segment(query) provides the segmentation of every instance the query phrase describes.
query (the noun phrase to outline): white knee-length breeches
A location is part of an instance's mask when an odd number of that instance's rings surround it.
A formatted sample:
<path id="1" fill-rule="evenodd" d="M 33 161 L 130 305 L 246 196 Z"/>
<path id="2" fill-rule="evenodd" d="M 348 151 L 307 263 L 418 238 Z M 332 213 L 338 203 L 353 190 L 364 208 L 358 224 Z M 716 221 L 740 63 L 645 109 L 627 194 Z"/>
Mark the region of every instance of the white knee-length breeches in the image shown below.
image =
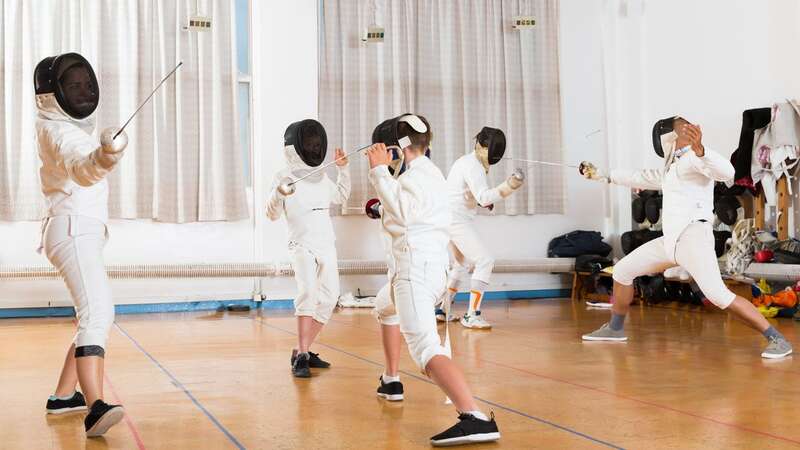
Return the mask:
<path id="1" fill-rule="evenodd" d="M 78 329 L 74 341 L 76 348 L 94 346 L 105 348 L 108 335 L 114 320 L 114 305 L 109 281 L 105 270 L 103 251 L 107 238 L 106 224 L 98 220 L 81 216 L 59 216 L 49 218 L 44 232 L 43 241 L 46 256 L 63 278 L 69 291 L 76 310 Z"/>
<path id="2" fill-rule="evenodd" d="M 381 289 L 376 297 L 375 311 L 381 324 L 388 325 L 399 325 L 412 358 L 423 372 L 431 359 L 437 355 L 449 356 L 449 352 L 442 344 L 438 333 L 434 310 L 434 305 L 445 292 L 447 276 L 447 262 L 415 261 L 414 265 L 406 263 L 398 263 L 396 272 L 391 276 L 391 281 Z"/>
<path id="3" fill-rule="evenodd" d="M 460 223 L 450 225 L 450 240 L 449 247 L 451 258 L 450 285 L 455 286 L 467 277 L 471 269 L 473 271 L 472 279 L 489 284 L 495 261 L 481 240 L 471 223 Z"/>
<path id="4" fill-rule="evenodd" d="M 289 252 L 296 280 L 298 292 L 294 302 L 296 316 L 309 316 L 323 324 L 328 322 L 336 306 L 340 290 L 338 268 L 338 260 L 336 250 L 333 246 L 327 249 L 313 251 L 295 242 L 289 244 Z"/>
<path id="5" fill-rule="evenodd" d="M 616 264 L 613 270 L 613 279 L 624 285 L 631 285 L 636 277 L 649 274 L 660 273 L 666 269 L 678 265 L 684 268 L 692 277 L 708 300 L 720 308 L 725 309 L 734 301 L 736 295 L 727 288 L 722 280 L 715 252 L 713 232 L 710 223 L 692 223 L 684 229 L 675 246 L 674 256 L 667 254 L 663 237 L 650 241 L 639 247 Z"/>

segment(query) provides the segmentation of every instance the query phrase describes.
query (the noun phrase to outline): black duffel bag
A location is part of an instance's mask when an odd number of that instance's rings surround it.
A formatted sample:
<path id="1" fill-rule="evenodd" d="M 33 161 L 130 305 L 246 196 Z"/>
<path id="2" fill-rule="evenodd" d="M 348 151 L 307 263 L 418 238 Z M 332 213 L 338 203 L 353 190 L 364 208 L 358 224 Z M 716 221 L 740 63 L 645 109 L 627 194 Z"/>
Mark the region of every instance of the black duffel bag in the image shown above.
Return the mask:
<path id="1" fill-rule="evenodd" d="M 630 253 L 640 246 L 663 235 L 662 231 L 654 231 L 647 229 L 640 229 L 626 232 L 621 235 L 621 246 L 623 251 L 626 255 Z"/>
<path id="2" fill-rule="evenodd" d="M 612 247 L 603 241 L 602 235 L 598 232 L 594 231 L 588 231 L 576 230 L 551 240 L 548 246 L 548 257 L 576 257 L 582 255 L 593 255 L 606 256 L 611 252 Z"/>

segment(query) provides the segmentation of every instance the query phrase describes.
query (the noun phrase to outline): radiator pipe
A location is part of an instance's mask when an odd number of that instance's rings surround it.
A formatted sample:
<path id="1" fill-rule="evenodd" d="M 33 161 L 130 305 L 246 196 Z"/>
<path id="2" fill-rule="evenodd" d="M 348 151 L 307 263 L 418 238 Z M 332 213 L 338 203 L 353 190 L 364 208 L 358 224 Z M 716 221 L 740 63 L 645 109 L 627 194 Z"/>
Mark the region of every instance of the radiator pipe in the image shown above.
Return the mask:
<path id="1" fill-rule="evenodd" d="M 184 278 L 254 278 L 287 277 L 295 275 L 290 264 L 286 262 L 277 264 L 269 263 L 226 263 L 204 264 L 152 264 L 130 265 L 109 265 L 106 269 L 110 279 L 161 279 Z M 537 258 L 521 260 L 501 260 L 495 263 L 494 273 L 560 273 L 571 272 L 574 267 L 574 258 Z M 0 266 L 0 280 L 40 280 L 61 278 L 54 268 L 46 266 Z M 339 266 L 340 275 L 380 275 L 387 273 L 387 265 L 384 261 L 340 260 Z"/>

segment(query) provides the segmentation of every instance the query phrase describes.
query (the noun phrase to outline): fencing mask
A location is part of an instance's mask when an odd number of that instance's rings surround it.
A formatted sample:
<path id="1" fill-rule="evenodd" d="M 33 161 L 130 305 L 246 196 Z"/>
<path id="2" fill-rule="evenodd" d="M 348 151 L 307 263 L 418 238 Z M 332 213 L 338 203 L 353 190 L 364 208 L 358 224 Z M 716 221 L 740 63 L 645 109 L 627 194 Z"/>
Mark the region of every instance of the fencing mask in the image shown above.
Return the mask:
<path id="1" fill-rule="evenodd" d="M 476 155 L 486 171 L 488 171 L 490 165 L 494 165 L 501 160 L 504 154 L 506 146 L 506 140 L 504 132 L 500 129 L 488 127 L 483 127 L 479 133 L 475 137 L 478 145 L 476 149 Z"/>
<path id="2" fill-rule="evenodd" d="M 680 117 L 678 116 L 673 116 L 665 119 L 659 120 L 654 124 L 652 132 L 653 147 L 657 155 L 663 158 L 665 155 L 665 148 L 669 143 L 673 142 L 678 138 L 674 131 L 674 121 Z"/>
<path id="3" fill-rule="evenodd" d="M 310 118 L 290 124 L 287 128 L 284 136 L 285 146 L 292 146 L 298 155 L 304 163 L 311 167 L 319 166 L 325 159 L 327 148 L 327 136 L 324 127 L 317 121 Z"/>
<path id="4" fill-rule="evenodd" d="M 730 195 L 724 195 L 714 200 L 714 212 L 718 219 L 723 223 L 730 226 L 735 225 L 741 215 L 743 217 L 743 209 L 741 204 L 737 197 Z M 740 215 L 740 209 L 742 211 Z"/>
<path id="5" fill-rule="evenodd" d="M 648 221 L 652 224 L 658 223 L 661 213 L 663 198 L 661 195 L 655 195 L 648 198 L 647 199 L 644 204 L 645 216 Z"/>
<path id="6" fill-rule="evenodd" d="M 427 137 L 417 144 L 426 144 L 425 156 L 430 158 L 430 150 L 429 146 L 431 138 L 430 127 L 424 117 L 408 113 L 381 122 L 374 130 L 372 134 L 372 143 L 383 143 L 392 154 L 392 161 L 389 165 L 389 171 L 393 176 L 398 177 L 405 171 L 406 167 L 404 157 L 403 149 L 413 144 L 410 131 L 414 131 L 418 135 L 423 134 Z"/>
<path id="7" fill-rule="evenodd" d="M 34 84 L 36 97 L 50 94 L 54 96 L 58 105 L 65 114 L 74 119 L 81 120 L 91 115 L 96 109 L 99 103 L 99 87 L 95 73 L 90 64 L 84 57 L 76 53 L 67 53 L 45 58 L 38 63 L 34 71 Z"/>
<path id="8" fill-rule="evenodd" d="M 631 207 L 633 220 L 637 223 L 643 223 L 647 218 L 647 211 L 646 204 L 650 198 L 660 195 L 659 191 L 645 190 L 639 193 L 632 201 Z"/>
<path id="9" fill-rule="evenodd" d="M 631 206 L 632 216 L 633 220 L 637 223 L 642 223 L 646 220 L 645 202 L 645 198 L 637 197 L 632 200 Z"/>

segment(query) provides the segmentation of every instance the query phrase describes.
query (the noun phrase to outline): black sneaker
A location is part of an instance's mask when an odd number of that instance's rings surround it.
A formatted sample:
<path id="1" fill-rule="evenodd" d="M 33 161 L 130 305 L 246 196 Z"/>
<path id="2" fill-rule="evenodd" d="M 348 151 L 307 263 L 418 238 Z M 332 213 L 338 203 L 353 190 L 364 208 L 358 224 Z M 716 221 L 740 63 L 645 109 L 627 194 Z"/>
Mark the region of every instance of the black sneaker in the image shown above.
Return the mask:
<path id="1" fill-rule="evenodd" d="M 385 399 L 389 401 L 402 401 L 404 398 L 404 392 L 403 385 L 400 381 L 386 383 L 383 381 L 382 376 L 379 379 L 380 386 L 377 389 L 377 396 Z"/>
<path id="2" fill-rule="evenodd" d="M 494 418 L 494 414 L 490 412 L 490 420 L 486 421 L 477 418 L 470 414 L 462 413 L 459 416 L 459 422 L 445 431 L 431 438 L 430 443 L 434 446 L 451 446 L 465 444 L 495 441 L 500 439 L 500 434 Z"/>
<path id="3" fill-rule="evenodd" d="M 312 368 L 324 368 L 322 369 L 330 368 L 331 364 L 325 361 L 320 358 L 318 353 L 309 352 L 309 367 Z M 298 349 L 293 349 L 292 354 L 291 361 L 291 365 L 293 366 L 298 353 Z"/>
<path id="4" fill-rule="evenodd" d="M 78 411 L 82 411 L 87 409 L 86 401 L 82 393 L 76 391 L 70 399 L 65 400 L 48 398 L 46 405 L 47 414 L 63 414 Z"/>
<path id="5" fill-rule="evenodd" d="M 308 353 L 299 353 L 294 359 L 292 366 L 292 373 L 295 377 L 302 378 L 311 378 L 310 365 L 309 363 L 310 359 Z"/>
<path id="6" fill-rule="evenodd" d="M 320 358 L 318 353 L 309 352 L 310 357 L 309 364 L 311 368 L 320 368 L 325 369 L 330 368 L 331 364 L 329 362 L 325 361 Z"/>
<path id="7" fill-rule="evenodd" d="M 110 405 L 100 400 L 94 402 L 84 422 L 87 437 L 98 437 L 103 435 L 113 426 L 121 421 L 125 415 L 124 408 L 120 405 Z"/>

